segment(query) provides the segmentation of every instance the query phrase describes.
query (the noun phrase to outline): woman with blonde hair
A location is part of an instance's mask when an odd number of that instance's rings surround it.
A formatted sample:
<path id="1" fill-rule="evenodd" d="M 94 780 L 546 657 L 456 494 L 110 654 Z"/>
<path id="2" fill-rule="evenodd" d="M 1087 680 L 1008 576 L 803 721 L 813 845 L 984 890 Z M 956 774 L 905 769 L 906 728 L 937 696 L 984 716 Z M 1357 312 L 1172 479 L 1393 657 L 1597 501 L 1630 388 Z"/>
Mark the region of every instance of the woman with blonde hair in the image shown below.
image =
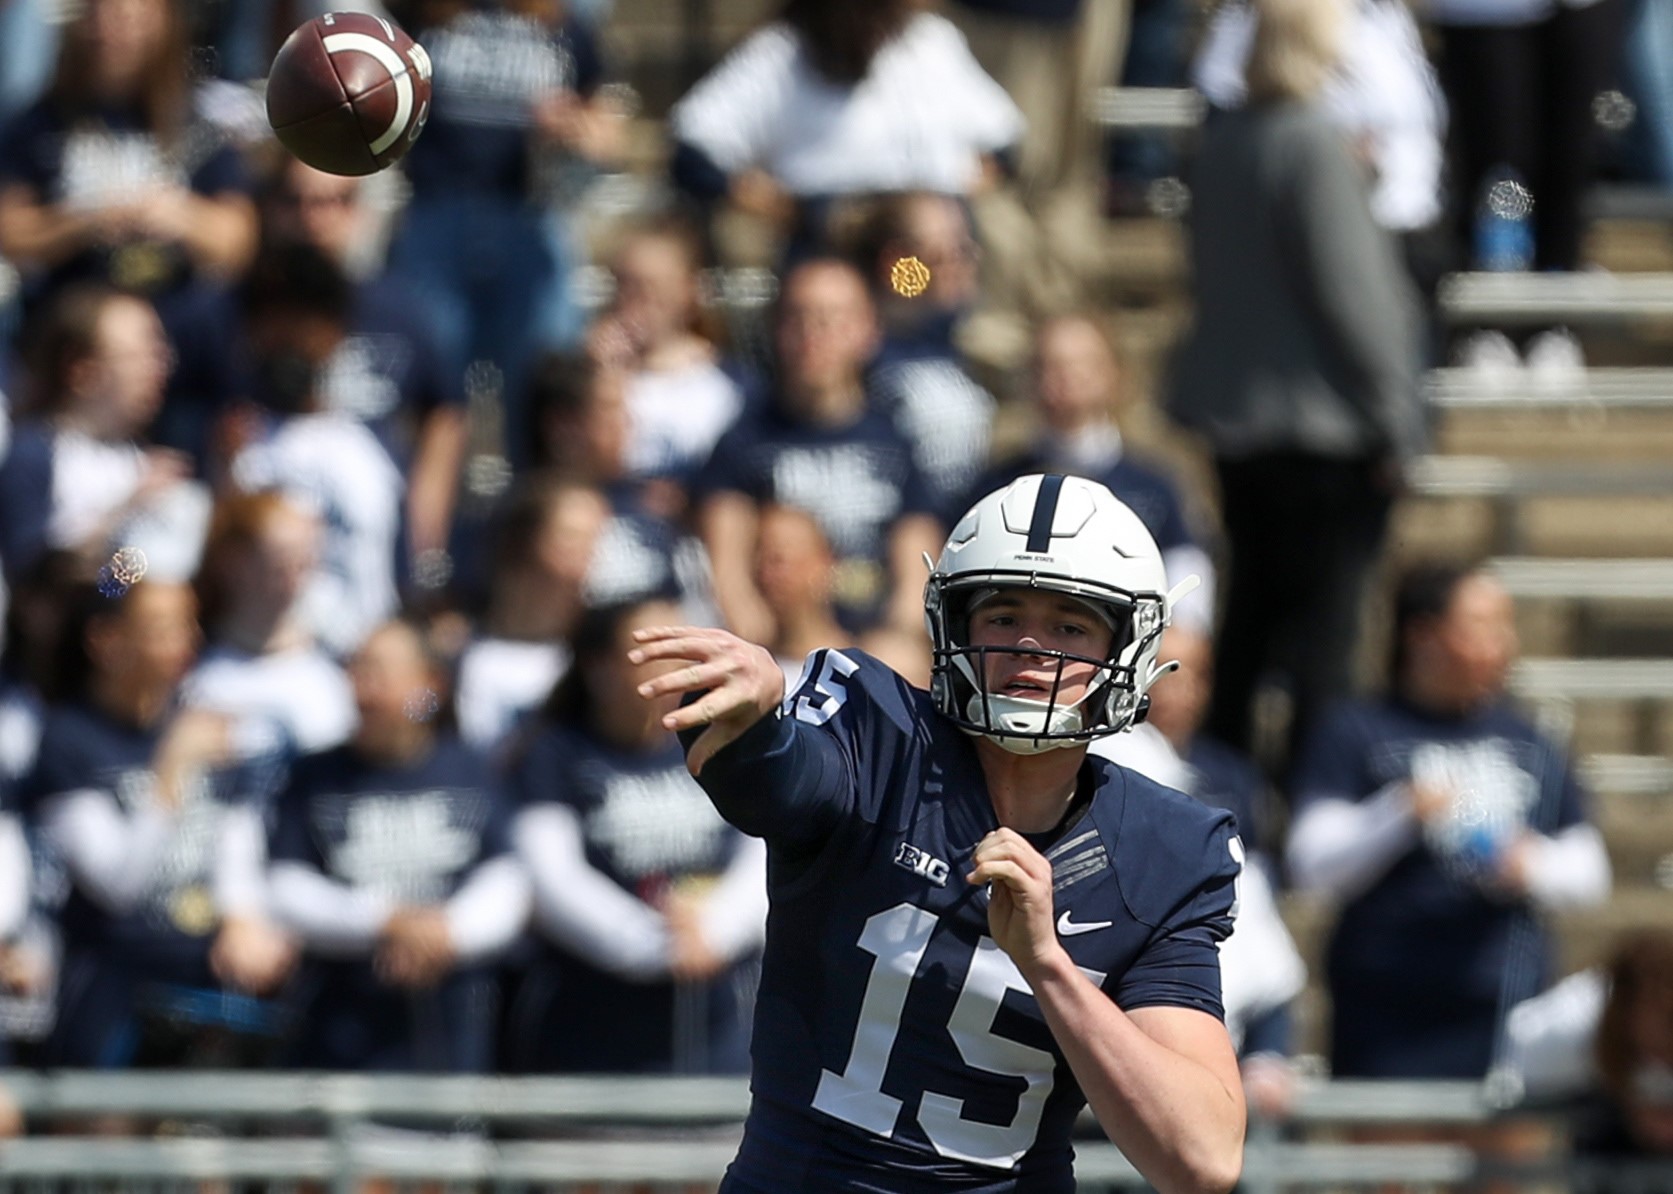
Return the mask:
<path id="1" fill-rule="evenodd" d="M 1176 420 L 1203 437 L 1216 462 L 1231 560 L 1216 672 L 1220 678 L 1208 729 L 1242 750 L 1250 746 L 1250 703 L 1257 680 L 1270 671 L 1284 676 L 1293 697 L 1292 739 L 1319 707 L 1348 692 L 1363 584 L 1378 556 L 1397 479 L 1425 438 L 1418 388 L 1419 340 L 1416 299 L 1391 236 L 1371 217 L 1366 173 L 1322 101 L 1322 90 L 1341 52 L 1342 11 L 1339 0 L 1257 0 L 1247 107 L 1218 117 L 1206 128 L 1191 183 L 1194 326 L 1175 357 L 1167 405 Z"/>

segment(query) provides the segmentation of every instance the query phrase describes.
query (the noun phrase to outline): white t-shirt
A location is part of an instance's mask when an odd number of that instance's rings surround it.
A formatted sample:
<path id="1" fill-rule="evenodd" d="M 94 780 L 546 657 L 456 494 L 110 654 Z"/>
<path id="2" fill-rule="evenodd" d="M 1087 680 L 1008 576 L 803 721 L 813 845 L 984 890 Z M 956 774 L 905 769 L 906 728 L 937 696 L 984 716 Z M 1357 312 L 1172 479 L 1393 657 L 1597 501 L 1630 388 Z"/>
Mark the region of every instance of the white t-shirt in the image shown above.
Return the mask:
<path id="1" fill-rule="evenodd" d="M 773 23 L 747 38 L 675 107 L 670 117 L 674 137 L 701 150 L 729 175 L 756 167 L 765 169 L 793 194 L 806 196 L 923 190 L 965 195 L 980 176 L 980 157 L 1016 144 L 1024 133 L 1024 120 L 1013 100 L 977 64 L 960 32 L 943 17 L 923 12 L 877 53 L 865 78 L 852 87 L 833 84 L 820 75 L 803 51 L 798 34 L 784 23 Z"/>
<path id="2" fill-rule="evenodd" d="M 568 647 L 554 642 L 534 642 L 495 638 L 479 638 L 468 646 L 460 659 L 455 702 L 462 740 L 481 750 L 493 750 L 514 727 L 522 715 L 542 703 L 569 665 Z"/>
<path id="3" fill-rule="evenodd" d="M 706 461 L 720 435 L 731 425 L 742 409 L 742 396 L 736 383 L 712 362 L 702 362 L 677 370 L 635 372 L 629 380 L 626 393 L 631 427 L 626 462 L 635 476 L 663 476 L 692 470 Z"/>
<path id="4" fill-rule="evenodd" d="M 234 462 L 232 476 L 239 487 L 248 491 L 275 488 L 318 513 L 325 529 L 318 567 L 301 600 L 303 618 L 320 643 L 339 657 L 353 652 L 371 630 L 396 610 L 395 551 L 404 481 L 385 449 L 363 423 L 339 412 L 295 416 L 282 422 L 268 439 L 246 449 Z"/>
<path id="5" fill-rule="evenodd" d="M 1328 111 L 1351 138 L 1367 138 L 1377 174 L 1370 199 L 1374 217 L 1386 228 L 1404 232 L 1430 226 L 1440 217 L 1443 144 L 1447 118 L 1445 102 L 1410 11 L 1402 0 L 1359 0 L 1352 9 L 1345 37 L 1343 62 L 1323 94 Z M 1193 82 L 1217 107 L 1239 107 L 1246 97 L 1245 70 L 1254 31 L 1254 15 L 1248 4 L 1230 3 L 1218 9 L 1193 67 Z"/>
<path id="6" fill-rule="evenodd" d="M 144 470 L 144 452 L 131 441 L 105 441 L 74 430 L 57 430 L 53 436 L 51 512 L 47 528 L 47 541 L 53 548 L 77 548 L 87 541 L 105 522 L 137 492 Z"/>
<path id="7" fill-rule="evenodd" d="M 257 656 L 225 647 L 212 647 L 205 651 L 183 685 L 183 703 L 240 718 L 262 718 L 281 728 L 299 753 L 314 753 L 343 743 L 352 733 L 358 720 L 351 687 L 345 671 L 321 650 L 311 647 Z"/>

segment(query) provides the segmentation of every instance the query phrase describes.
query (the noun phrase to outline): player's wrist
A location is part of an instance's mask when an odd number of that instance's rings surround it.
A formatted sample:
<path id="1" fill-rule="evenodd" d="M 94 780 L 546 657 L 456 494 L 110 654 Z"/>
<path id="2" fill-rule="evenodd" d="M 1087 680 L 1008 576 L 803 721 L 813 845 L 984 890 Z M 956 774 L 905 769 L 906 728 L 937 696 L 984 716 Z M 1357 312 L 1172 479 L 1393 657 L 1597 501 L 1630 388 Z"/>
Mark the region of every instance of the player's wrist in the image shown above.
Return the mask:
<path id="1" fill-rule="evenodd" d="M 1019 970 L 1037 994 L 1043 985 L 1052 985 L 1069 981 L 1079 973 L 1073 961 L 1054 934 L 1049 944 L 1043 944 L 1016 959 Z"/>

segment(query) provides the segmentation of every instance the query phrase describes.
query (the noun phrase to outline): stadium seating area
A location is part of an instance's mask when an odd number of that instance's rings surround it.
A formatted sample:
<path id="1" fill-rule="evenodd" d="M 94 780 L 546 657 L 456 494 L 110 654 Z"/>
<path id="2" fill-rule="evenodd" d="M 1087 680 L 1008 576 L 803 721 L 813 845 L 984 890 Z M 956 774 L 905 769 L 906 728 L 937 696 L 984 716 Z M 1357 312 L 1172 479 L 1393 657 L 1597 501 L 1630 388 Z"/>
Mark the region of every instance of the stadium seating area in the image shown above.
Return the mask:
<path id="1" fill-rule="evenodd" d="M 1386 625 L 1394 576 L 1420 560 L 1480 560 L 1514 600 L 1522 651 L 1508 689 L 1541 730 L 1570 750 L 1607 848 L 1614 886 L 1605 903 L 1562 913 L 1554 921 L 1561 974 L 1604 965 L 1631 930 L 1673 931 L 1673 201 L 1655 190 L 1605 182 L 1594 188 L 1583 269 L 1572 273 L 1448 273 L 1435 294 L 1438 340 L 1467 329 L 1571 328 L 1584 352 L 1584 367 L 1558 377 L 1501 377 L 1445 362 L 1423 375 L 1432 444 L 1406 471 L 1365 624 Z M 127 1072 L 112 1075 L 0 1069 L 0 1083 L 31 1131 L 0 1146 L 0 1190 L 262 1188 L 349 1191 L 374 1178 L 404 1189 L 693 1191 L 712 1188 L 734 1150 L 747 1095 L 736 1077 L 401 1077 L 360 1074 Z M 1280 889 L 1277 903 L 1310 973 L 1293 1009 L 1299 1086 L 1288 1119 L 1254 1126 L 1242 1188 L 1261 1194 L 1282 1189 L 1495 1188 L 1647 1192 L 1669 1189 L 1668 1170 L 1612 1164 L 1593 1170 L 1570 1155 L 1564 1107 L 1522 1103 L 1520 1089 L 1495 1082 L 1331 1081 L 1326 951 L 1337 910 L 1324 896 Z M 629 110 L 622 168 L 593 177 L 570 216 L 580 252 L 571 292 L 584 317 L 610 311 L 616 284 L 607 266 L 627 230 L 666 209 L 674 196 L 668 111 L 725 50 L 778 11 L 773 0 L 616 0 L 599 34 L 618 102 Z M 1149 187 L 1146 211 L 1111 214 L 1081 248 L 1087 301 L 1121 361 L 1121 436 L 1180 478 L 1191 514 L 1211 520 L 1216 501 L 1213 460 L 1160 407 L 1168 358 L 1191 322 L 1186 189 L 1173 178 Z M 740 357 L 768 357 L 783 241 L 757 216 L 730 210 L 715 219 L 702 278 L 707 311 Z M 478 372 L 465 380 L 454 560 L 462 569 L 497 533 L 522 425 L 495 377 Z M 1109 87 L 1091 108 L 1102 129 L 1166 137 L 1188 160 L 1207 107 L 1192 89 Z M 1030 428 L 1014 397 L 1030 370 L 1030 332 L 1002 319 L 965 337 L 970 373 L 1000 399 L 993 446 L 1020 444 Z M 1076 1163 L 1083 1190 L 1133 1188 L 1138 1176 L 1092 1129 Z M 474 632 L 413 567 L 402 592 L 457 647 Z M 411 188 L 394 172 L 366 185 L 382 237 L 399 224 Z M 1381 682 L 1387 635 L 1373 630 L 1358 646 L 1358 672 L 1366 687 Z M 127 1119 L 162 1125 L 155 1134 L 98 1139 L 90 1124 Z M 492 606 L 484 587 L 459 606 L 474 617 Z M 1269 747 L 1282 732 L 1260 722 Z"/>

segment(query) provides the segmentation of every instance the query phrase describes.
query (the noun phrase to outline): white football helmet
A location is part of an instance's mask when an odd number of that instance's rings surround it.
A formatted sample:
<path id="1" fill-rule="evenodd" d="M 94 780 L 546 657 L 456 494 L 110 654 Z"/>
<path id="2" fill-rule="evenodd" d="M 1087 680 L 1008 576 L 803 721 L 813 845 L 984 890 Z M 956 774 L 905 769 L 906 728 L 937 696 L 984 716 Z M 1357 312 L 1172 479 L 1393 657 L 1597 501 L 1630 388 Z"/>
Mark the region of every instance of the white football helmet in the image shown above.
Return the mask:
<path id="1" fill-rule="evenodd" d="M 1197 585 L 1194 575 L 1169 592 L 1159 549 L 1140 519 L 1101 484 L 1074 476 L 1028 475 L 978 501 L 955 526 L 926 585 L 926 620 L 933 646 L 932 695 L 938 709 L 967 732 L 989 738 L 1013 753 L 1034 754 L 1124 730 L 1144 717 L 1147 689 L 1171 667 L 1156 664 L 1160 641 L 1174 602 Z M 1108 658 L 1094 659 L 1063 652 L 968 644 L 971 605 L 998 590 L 1014 587 L 1037 588 L 1074 596 L 1107 615 L 1116 632 Z M 984 658 L 991 654 L 1043 655 L 1093 664 L 1099 671 L 1080 701 L 1034 700 L 986 692 Z"/>

